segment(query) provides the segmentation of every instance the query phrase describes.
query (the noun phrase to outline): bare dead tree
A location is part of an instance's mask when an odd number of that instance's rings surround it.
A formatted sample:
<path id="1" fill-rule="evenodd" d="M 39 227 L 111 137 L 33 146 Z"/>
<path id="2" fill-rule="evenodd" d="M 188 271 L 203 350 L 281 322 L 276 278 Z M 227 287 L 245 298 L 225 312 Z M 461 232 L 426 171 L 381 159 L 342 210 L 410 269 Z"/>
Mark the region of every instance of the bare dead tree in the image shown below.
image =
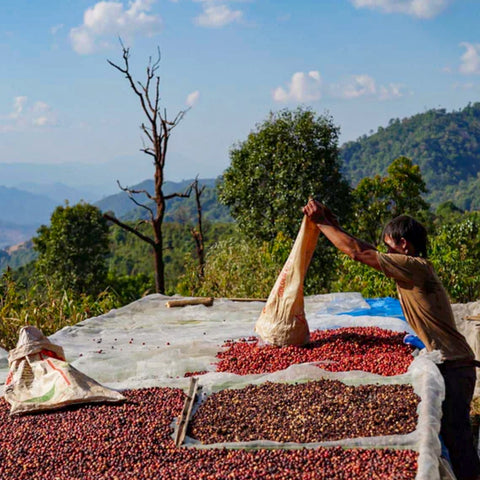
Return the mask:
<path id="1" fill-rule="evenodd" d="M 160 110 L 160 78 L 157 74 L 161 58 L 159 47 L 157 50 L 157 56 L 154 62 L 150 56 L 146 72 L 146 79 L 144 83 L 135 80 L 132 75 L 129 62 L 130 53 L 120 40 L 123 53 L 123 64 L 119 65 L 107 59 L 109 64 L 123 74 L 127 80 L 133 92 L 137 96 L 146 120 L 141 125 L 141 129 L 146 138 L 143 142 L 142 151 L 152 159 L 154 167 L 154 193 L 152 194 L 146 190 L 136 190 L 119 185 L 120 189 L 125 192 L 136 205 L 146 210 L 149 218 L 133 227 L 124 223 L 112 215 L 105 214 L 105 218 L 134 234 L 152 247 L 154 260 L 155 286 L 157 293 L 165 293 L 165 267 L 163 257 L 164 250 L 162 228 L 166 206 L 166 201 L 175 197 L 189 197 L 191 190 L 191 186 L 185 193 L 176 193 L 165 195 L 162 189 L 164 181 L 164 170 L 169 139 L 172 131 L 180 122 L 188 110 L 181 110 L 172 120 L 168 119 L 166 109 Z M 152 228 L 152 236 L 146 235 L 139 230 L 141 223 L 149 223 Z M 143 195 L 146 200 L 138 201 L 139 195 Z"/>
<path id="2" fill-rule="evenodd" d="M 202 194 L 205 189 L 205 184 L 200 189 L 198 182 L 198 176 L 191 185 L 195 194 L 196 205 L 197 211 L 197 227 L 191 227 L 191 233 L 195 242 L 197 255 L 199 262 L 199 274 L 200 280 L 204 278 L 205 261 L 204 240 L 204 236 L 202 222 L 202 208 L 200 198 Z"/>

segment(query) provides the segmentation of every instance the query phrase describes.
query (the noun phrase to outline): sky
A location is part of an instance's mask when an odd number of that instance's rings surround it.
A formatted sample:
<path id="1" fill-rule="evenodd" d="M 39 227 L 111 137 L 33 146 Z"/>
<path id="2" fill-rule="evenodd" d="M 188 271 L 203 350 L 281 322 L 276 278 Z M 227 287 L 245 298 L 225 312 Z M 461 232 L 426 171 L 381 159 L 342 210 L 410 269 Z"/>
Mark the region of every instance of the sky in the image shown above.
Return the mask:
<path id="1" fill-rule="evenodd" d="M 115 179 L 115 169 L 121 167 L 131 184 L 152 176 L 151 158 L 139 152 L 143 145 L 140 125 L 144 119 L 138 100 L 121 74 L 106 62 L 122 63 L 120 39 L 130 48 L 132 74 L 143 83 L 148 59 L 162 53 L 159 67 L 161 104 L 170 119 L 186 108 L 190 109 L 172 133 L 165 171 L 167 180 L 217 177 L 229 166 L 229 150 L 265 120 L 271 111 L 307 106 L 320 115 L 330 115 L 341 130 L 340 144 L 388 125 L 390 119 L 407 117 L 436 107 L 455 111 L 480 98 L 480 32 L 478 28 L 479 0 L 136 0 L 132 1 L 56 0 L 0 1 L 0 164 L 30 163 L 43 164 L 77 163 L 105 167 Z"/>

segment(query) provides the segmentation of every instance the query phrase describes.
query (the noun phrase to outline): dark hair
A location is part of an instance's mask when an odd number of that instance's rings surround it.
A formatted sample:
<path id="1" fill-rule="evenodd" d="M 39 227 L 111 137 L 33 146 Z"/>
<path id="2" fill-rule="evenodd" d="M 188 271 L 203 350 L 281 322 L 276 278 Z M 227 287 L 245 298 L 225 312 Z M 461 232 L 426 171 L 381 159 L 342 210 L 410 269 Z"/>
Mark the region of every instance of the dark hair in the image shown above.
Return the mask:
<path id="1" fill-rule="evenodd" d="M 427 256 L 427 232 L 424 226 L 419 222 L 413 218 L 407 215 L 401 215 L 390 221 L 385 227 L 383 231 L 382 237 L 389 236 L 397 243 L 403 238 L 411 243 L 415 249 L 415 255 L 426 258 Z"/>

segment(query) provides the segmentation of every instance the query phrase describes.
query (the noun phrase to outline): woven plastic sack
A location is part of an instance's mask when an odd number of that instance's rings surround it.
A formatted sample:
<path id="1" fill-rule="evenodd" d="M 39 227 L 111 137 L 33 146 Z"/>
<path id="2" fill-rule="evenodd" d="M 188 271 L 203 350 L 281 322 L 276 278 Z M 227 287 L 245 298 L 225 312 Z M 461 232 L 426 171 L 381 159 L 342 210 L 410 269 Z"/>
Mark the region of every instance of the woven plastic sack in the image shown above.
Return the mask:
<path id="1" fill-rule="evenodd" d="M 51 410 L 73 404 L 96 402 L 114 402 L 126 399 L 118 392 L 104 387 L 66 362 L 62 347 L 52 344 L 43 334 L 40 330 L 32 326 L 26 326 L 20 332 L 17 347 L 9 352 L 9 363 L 10 369 L 5 385 L 5 398 L 11 405 L 10 414 Z"/>
<path id="2" fill-rule="evenodd" d="M 279 346 L 292 345 L 301 345 L 309 341 L 309 327 L 305 316 L 303 288 L 304 279 L 320 234 L 318 227 L 308 217 L 304 216 L 298 235 L 288 258 L 270 294 L 266 304 L 255 326 L 255 331 L 265 342 Z"/>

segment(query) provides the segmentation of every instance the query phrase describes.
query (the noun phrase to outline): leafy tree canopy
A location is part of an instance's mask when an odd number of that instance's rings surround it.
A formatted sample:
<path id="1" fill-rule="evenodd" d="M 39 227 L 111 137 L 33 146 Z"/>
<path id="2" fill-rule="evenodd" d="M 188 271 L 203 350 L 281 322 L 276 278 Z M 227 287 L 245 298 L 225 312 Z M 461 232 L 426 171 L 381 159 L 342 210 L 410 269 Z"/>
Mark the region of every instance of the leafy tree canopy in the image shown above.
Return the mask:
<path id="1" fill-rule="evenodd" d="M 39 255 L 36 265 L 39 276 L 59 291 L 65 289 L 76 293 L 95 294 L 99 293 L 105 286 L 107 271 L 106 259 L 109 252 L 108 227 L 107 223 L 98 207 L 85 203 L 79 203 L 73 206 L 60 206 L 55 209 L 51 217 L 51 223 L 49 227 L 43 225 L 37 230 L 38 235 L 33 239 L 34 248 L 38 251 Z"/>
<path id="2" fill-rule="evenodd" d="M 391 219 L 402 214 L 407 214 L 418 218 L 422 220 L 430 206 L 423 199 L 421 195 L 427 191 L 419 167 L 413 164 L 411 160 L 405 157 L 399 157 L 391 163 L 387 170 L 387 176 L 383 177 L 379 175 L 362 179 L 353 192 L 354 204 L 354 221 L 353 228 L 358 236 L 374 245 L 379 245 L 382 241 L 381 235 L 384 225 Z"/>
<path id="3" fill-rule="evenodd" d="M 220 201 L 231 208 L 231 215 L 237 220 L 240 230 L 252 237 L 265 241 L 273 240 L 280 231 L 289 238 L 295 238 L 302 217 L 301 207 L 305 205 L 309 196 L 315 196 L 327 204 L 340 216 L 345 216 L 350 209 L 349 186 L 341 175 L 338 146 L 338 129 L 329 116 L 317 116 L 309 109 L 299 108 L 294 111 L 286 109 L 273 113 L 249 135 L 246 140 L 234 146 L 230 151 L 231 165 L 223 174 L 223 183 L 219 184 Z"/>

